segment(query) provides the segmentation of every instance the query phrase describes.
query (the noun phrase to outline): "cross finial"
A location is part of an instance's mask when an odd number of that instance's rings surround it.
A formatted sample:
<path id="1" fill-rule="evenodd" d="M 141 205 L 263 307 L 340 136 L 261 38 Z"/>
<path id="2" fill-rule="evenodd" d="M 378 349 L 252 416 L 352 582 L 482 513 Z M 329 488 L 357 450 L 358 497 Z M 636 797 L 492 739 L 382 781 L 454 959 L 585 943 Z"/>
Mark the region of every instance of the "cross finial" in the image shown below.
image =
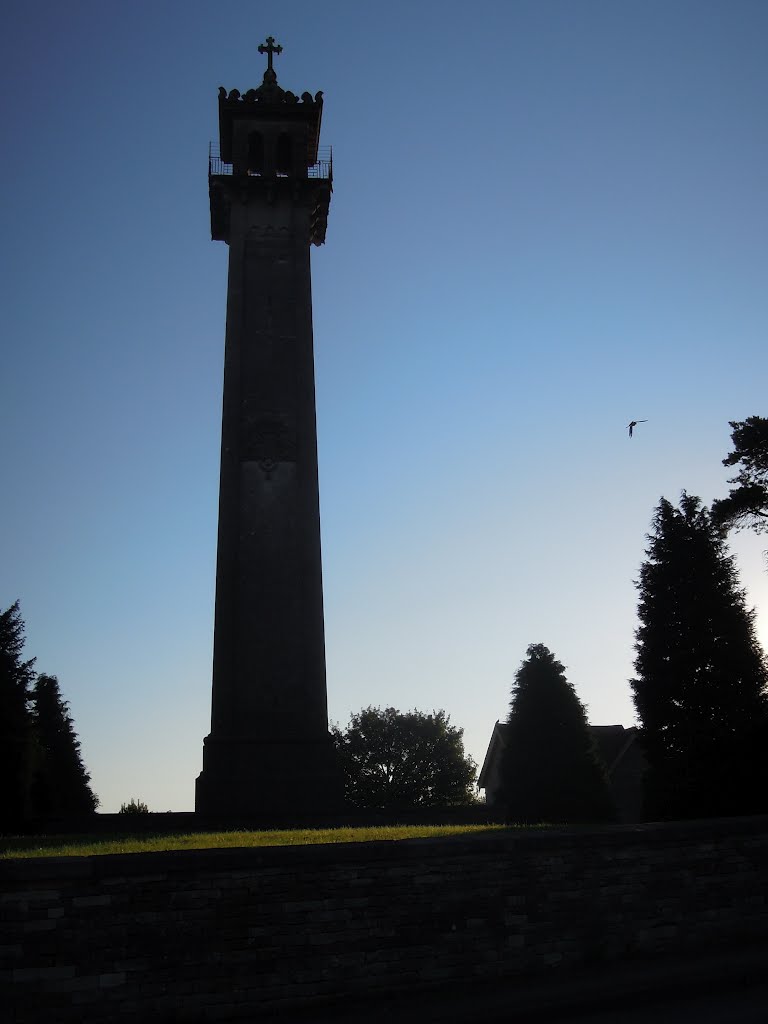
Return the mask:
<path id="1" fill-rule="evenodd" d="M 258 47 L 258 52 L 262 54 L 266 53 L 268 57 L 268 71 L 273 71 L 273 55 L 281 53 L 283 49 L 281 45 L 275 45 L 274 37 L 268 36 L 265 44 L 260 44 Z"/>

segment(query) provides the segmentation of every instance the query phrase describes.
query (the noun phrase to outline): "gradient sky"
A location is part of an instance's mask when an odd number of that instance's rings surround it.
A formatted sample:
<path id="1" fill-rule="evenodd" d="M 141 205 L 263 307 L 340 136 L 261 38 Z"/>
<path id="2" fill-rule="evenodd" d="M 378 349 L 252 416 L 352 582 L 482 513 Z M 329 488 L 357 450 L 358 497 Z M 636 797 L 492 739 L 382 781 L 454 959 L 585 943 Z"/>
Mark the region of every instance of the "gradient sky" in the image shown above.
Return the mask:
<path id="1" fill-rule="evenodd" d="M 73 0 L 67 4 L 9 2 L 3 19 L 2 346 L 0 357 L 0 607 L 20 598 L 30 657 L 61 680 L 104 811 L 136 796 L 155 810 L 191 810 L 209 718 L 227 247 L 210 241 L 206 148 L 217 133 L 217 86 L 244 90 L 259 85 L 265 64 L 256 47 L 271 33 L 285 48 L 275 65 L 284 88 L 325 92 L 322 145 L 333 144 L 335 182 L 326 244 L 312 253 L 329 713 L 334 722 L 367 705 L 446 710 L 480 765 L 496 718 L 505 718 L 513 676 L 530 643 L 544 643 L 558 656 L 595 724 L 633 723 L 630 693 L 637 597 L 634 585 L 655 505 L 685 489 L 708 502 L 726 492 L 729 421 L 768 413 L 768 122 L 768 6 L 761 0 L 530 0 L 245 3 Z M 763 643 L 768 644 L 768 583 L 760 538 L 741 534 L 733 543 Z M 630 442 L 626 423 L 647 417 Z"/>

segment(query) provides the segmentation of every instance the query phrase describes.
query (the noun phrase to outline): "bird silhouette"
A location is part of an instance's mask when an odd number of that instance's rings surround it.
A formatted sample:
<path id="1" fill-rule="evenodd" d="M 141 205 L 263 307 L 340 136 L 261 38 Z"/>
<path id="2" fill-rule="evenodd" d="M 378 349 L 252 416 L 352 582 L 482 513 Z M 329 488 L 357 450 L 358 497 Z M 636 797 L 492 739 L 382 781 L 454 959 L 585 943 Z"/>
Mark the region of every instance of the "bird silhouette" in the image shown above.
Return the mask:
<path id="1" fill-rule="evenodd" d="M 638 423 L 648 422 L 648 419 L 643 419 L 639 420 L 632 420 L 628 425 L 628 433 L 631 439 L 633 435 L 633 431 L 634 427 L 638 425 Z"/>

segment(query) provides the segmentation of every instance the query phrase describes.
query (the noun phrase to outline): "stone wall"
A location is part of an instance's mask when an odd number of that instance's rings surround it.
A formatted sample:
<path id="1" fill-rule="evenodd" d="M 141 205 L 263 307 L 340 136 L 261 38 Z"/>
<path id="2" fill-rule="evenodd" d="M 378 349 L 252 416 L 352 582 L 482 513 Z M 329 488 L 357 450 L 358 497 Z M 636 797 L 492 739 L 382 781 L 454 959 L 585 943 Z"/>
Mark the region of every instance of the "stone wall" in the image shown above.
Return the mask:
<path id="1" fill-rule="evenodd" d="M 0 1006 L 13 1006 L 16 1021 L 200 1021 L 258 1017 L 308 1003 L 458 980 L 562 973 L 579 967 L 762 940 L 768 936 L 768 818 L 585 830 L 550 831 L 390 843 L 211 851 L 0 862 Z"/>

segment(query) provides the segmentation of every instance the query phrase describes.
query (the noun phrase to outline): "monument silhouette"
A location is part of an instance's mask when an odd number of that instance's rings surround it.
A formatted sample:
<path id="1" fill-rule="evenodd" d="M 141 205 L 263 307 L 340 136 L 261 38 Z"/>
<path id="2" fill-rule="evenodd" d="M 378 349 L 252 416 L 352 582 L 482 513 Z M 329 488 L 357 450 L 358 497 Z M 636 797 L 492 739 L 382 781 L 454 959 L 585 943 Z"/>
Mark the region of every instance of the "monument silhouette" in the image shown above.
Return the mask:
<path id="1" fill-rule="evenodd" d="M 342 800 L 342 784 L 328 730 L 321 561 L 311 293 L 310 246 L 324 243 L 332 185 L 332 156 L 320 159 L 319 146 L 323 93 L 296 95 L 279 87 L 272 57 L 283 50 L 270 36 L 258 49 L 269 61 L 260 87 L 243 93 L 219 89 L 220 153 L 210 152 L 209 183 L 212 238 L 229 244 L 211 729 L 204 741 L 203 769 L 196 782 L 196 811 L 208 815 L 253 817 L 296 815 L 337 809 Z"/>

